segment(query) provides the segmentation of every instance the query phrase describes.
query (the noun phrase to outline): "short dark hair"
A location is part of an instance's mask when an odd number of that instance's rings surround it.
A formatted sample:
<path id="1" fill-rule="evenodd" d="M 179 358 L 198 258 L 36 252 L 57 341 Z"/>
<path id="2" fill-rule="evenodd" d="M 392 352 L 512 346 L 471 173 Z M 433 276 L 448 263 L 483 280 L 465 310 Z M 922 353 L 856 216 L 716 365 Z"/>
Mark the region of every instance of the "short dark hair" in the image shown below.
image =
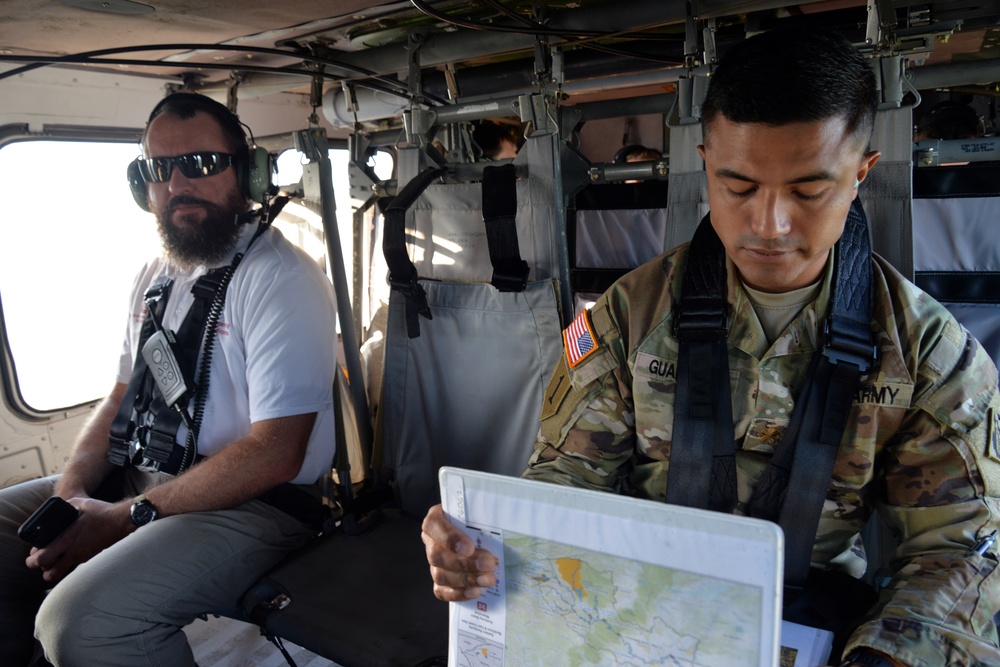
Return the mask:
<path id="1" fill-rule="evenodd" d="M 869 141 L 879 100 L 874 73 L 867 59 L 844 37 L 830 32 L 782 29 L 777 29 L 750 37 L 727 52 L 712 75 L 702 109 L 703 126 L 707 136 L 709 123 L 719 114 L 736 123 L 758 123 L 775 126 L 798 122 L 812 122 L 837 117 L 845 118 L 847 132 L 863 139 L 864 146 Z"/>
<path id="2" fill-rule="evenodd" d="M 194 93 L 180 92 L 169 95 L 161 100 L 150 113 L 146 127 L 148 132 L 149 123 L 155 118 L 165 113 L 175 116 L 183 120 L 191 119 L 197 112 L 206 113 L 215 119 L 223 130 L 224 138 L 230 152 L 245 162 L 249 151 L 246 132 L 237 115 L 224 105 L 204 95 Z M 143 143 L 147 132 L 143 132 Z"/>
<path id="3" fill-rule="evenodd" d="M 506 141 L 513 145 L 516 150 L 520 149 L 524 141 L 523 136 L 516 128 L 510 125 L 489 120 L 484 120 L 474 124 L 472 136 L 473 141 L 481 148 L 484 156 L 490 159 L 495 159 L 502 149 L 502 142 Z"/>
<path id="4" fill-rule="evenodd" d="M 970 106 L 954 100 L 946 100 L 933 106 L 922 115 L 916 126 L 916 134 L 921 135 L 922 140 L 935 139 L 948 140 L 974 138 L 982 136 L 985 132 L 983 120 L 975 110 Z"/>

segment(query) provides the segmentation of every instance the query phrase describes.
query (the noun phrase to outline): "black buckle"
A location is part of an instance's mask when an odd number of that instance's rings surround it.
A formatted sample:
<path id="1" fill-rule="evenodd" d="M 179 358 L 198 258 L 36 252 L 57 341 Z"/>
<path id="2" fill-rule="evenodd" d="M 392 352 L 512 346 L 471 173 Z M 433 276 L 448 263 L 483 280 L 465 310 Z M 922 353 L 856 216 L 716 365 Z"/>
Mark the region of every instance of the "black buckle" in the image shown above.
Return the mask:
<path id="1" fill-rule="evenodd" d="M 526 261 L 522 260 L 497 263 L 499 266 L 495 266 L 491 280 L 491 284 L 500 292 L 522 292 L 525 290 L 530 269 Z"/>
<path id="2" fill-rule="evenodd" d="M 145 290 L 143 298 L 147 305 L 150 306 L 158 301 L 170 292 L 174 279 L 162 277 L 155 281 Z"/>
<path id="3" fill-rule="evenodd" d="M 873 344 L 870 328 L 851 320 L 831 316 L 824 321 L 823 334 L 824 338 L 822 353 L 831 363 L 849 363 L 858 367 L 860 373 L 866 374 L 874 367 L 878 357 L 877 347 Z"/>
<path id="4" fill-rule="evenodd" d="M 426 299 L 426 294 L 423 288 L 415 277 L 404 280 L 399 280 L 395 279 L 390 275 L 389 279 L 390 287 L 401 292 L 406 298 L 408 303 L 413 303 L 416 307 L 418 313 L 430 319 L 431 315 Z"/>
<path id="5" fill-rule="evenodd" d="M 197 298 L 204 299 L 210 299 L 214 297 L 222 282 L 225 272 L 225 268 L 220 269 L 212 269 L 197 279 L 191 289 L 191 293 Z"/>
<path id="6" fill-rule="evenodd" d="M 674 336 L 683 342 L 718 342 L 727 339 L 729 331 L 728 305 L 724 300 L 716 299 L 689 298 L 683 301 L 677 313 L 674 326 Z"/>
<path id="7" fill-rule="evenodd" d="M 125 465 L 129 460 L 129 455 L 132 441 L 112 436 L 109 436 L 110 447 L 106 456 L 107 461 L 113 465 L 120 467 Z"/>

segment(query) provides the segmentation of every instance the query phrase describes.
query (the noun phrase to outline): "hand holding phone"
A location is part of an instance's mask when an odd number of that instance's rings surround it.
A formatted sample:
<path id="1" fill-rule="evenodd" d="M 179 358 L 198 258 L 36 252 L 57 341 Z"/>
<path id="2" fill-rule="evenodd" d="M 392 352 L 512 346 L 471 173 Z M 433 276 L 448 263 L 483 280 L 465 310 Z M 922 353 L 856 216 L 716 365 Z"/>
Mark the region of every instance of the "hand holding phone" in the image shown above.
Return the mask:
<path id="1" fill-rule="evenodd" d="M 42 548 L 46 546 L 64 531 L 79 517 L 80 513 L 74 506 L 57 496 L 51 496 L 18 528 L 18 536 L 35 547 Z"/>

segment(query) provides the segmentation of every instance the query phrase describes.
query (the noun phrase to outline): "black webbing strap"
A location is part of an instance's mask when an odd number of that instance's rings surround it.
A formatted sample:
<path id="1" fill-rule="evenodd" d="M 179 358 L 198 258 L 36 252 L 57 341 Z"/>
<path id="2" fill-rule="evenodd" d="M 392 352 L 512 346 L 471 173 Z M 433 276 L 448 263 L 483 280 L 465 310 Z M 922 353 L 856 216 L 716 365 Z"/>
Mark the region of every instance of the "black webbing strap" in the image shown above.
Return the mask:
<path id="1" fill-rule="evenodd" d="M 110 446 L 107 458 L 113 465 L 139 464 L 144 458 L 156 462 L 164 472 L 174 474 L 191 461 L 185 455 L 185 448 L 177 446 L 176 435 L 183 421 L 180 413 L 165 404 L 140 350 L 155 330 L 154 319 L 162 322 L 163 312 L 169 299 L 172 281 L 157 280 L 145 292 L 144 299 L 150 312 L 143 323 L 137 348 L 139 350 L 125 395 L 113 420 L 109 433 Z M 228 267 L 210 270 L 196 281 L 191 289 L 194 299 L 175 337 L 178 351 L 177 360 L 186 384 L 194 389 L 192 381 L 203 339 L 210 308 Z M 154 417 L 152 426 L 137 426 L 132 419 L 133 413 L 152 413 Z M 146 445 L 140 450 L 133 448 L 133 443 L 138 441 Z M 147 429 L 144 433 L 135 434 L 137 428 Z"/>
<path id="2" fill-rule="evenodd" d="M 675 407 L 673 442 L 684 445 L 671 448 L 666 502 L 674 504 L 731 512 L 736 502 L 736 473 L 727 345 L 728 327 L 728 304 L 726 298 L 725 250 L 706 216 L 697 230 L 691 244 L 682 289 L 680 305 L 675 322 L 675 334 L 680 342 Z M 705 474 L 710 460 L 712 475 Z"/>
<path id="3" fill-rule="evenodd" d="M 790 423 L 748 505 L 748 515 L 779 522 L 785 534 L 785 585 L 802 586 L 807 576 L 818 523 L 859 377 L 873 367 L 877 356 L 871 333 L 871 250 L 866 218 L 857 199 L 849 210 L 844 233 L 834 249 L 834 278 L 829 316 L 824 323 L 822 349 L 815 355 Z M 706 216 L 692 241 L 677 319 L 677 334 L 680 344 L 674 426 L 667 496 L 668 502 L 675 502 L 675 485 L 694 496 L 677 500 L 678 504 L 715 509 L 720 499 L 728 503 L 727 489 L 735 489 L 734 474 L 718 458 L 722 447 L 734 448 L 731 406 L 727 414 L 716 412 L 729 431 L 715 427 L 702 415 L 711 401 L 697 388 L 719 380 L 719 361 L 706 361 L 697 347 L 723 330 L 725 265 L 724 249 Z M 712 459 L 713 494 L 718 488 L 719 496 L 704 493 L 707 482 L 689 482 L 688 478 L 705 476 L 710 455 Z M 724 338 L 710 351 L 727 365 L 723 379 L 728 383 L 728 357 Z M 729 407 L 728 384 L 722 386 Z M 708 271 L 719 271 L 717 278 L 705 275 Z M 703 440 L 712 438 L 711 452 Z M 716 396 L 715 409 L 723 404 Z"/>
<path id="4" fill-rule="evenodd" d="M 877 358 L 871 327 L 872 293 L 872 254 L 867 222 L 860 200 L 856 198 L 849 212 L 844 232 L 834 249 L 835 279 L 832 286 L 830 314 L 825 323 L 823 347 L 816 362 L 817 367 L 795 450 L 788 490 L 781 508 L 778 522 L 785 534 L 785 586 L 803 586 L 809 572 L 816 531 L 859 379 L 873 368 Z"/>
<path id="5" fill-rule="evenodd" d="M 483 172 L 482 189 L 482 210 L 491 262 L 493 269 L 491 284 L 501 292 L 524 292 L 530 268 L 520 255 L 516 224 L 517 203 L 516 178 L 516 168 L 512 163 L 500 166 L 486 167 Z"/>
<path id="6" fill-rule="evenodd" d="M 106 459 L 115 466 L 122 466 L 129 462 L 131 455 L 130 449 L 135 425 L 131 420 L 133 409 L 147 410 L 152 399 L 152 394 L 144 390 L 147 374 L 147 365 L 142 353 L 136 355 L 136 359 L 126 392 L 118 411 L 112 422 L 109 433 L 110 446 Z M 144 295 L 145 301 L 155 300 L 154 310 L 145 319 L 140 330 L 139 351 L 155 330 L 153 315 L 161 320 L 172 286 L 172 280 L 160 278 L 148 287 Z M 141 392 L 143 400 L 139 401 Z"/>
<path id="7" fill-rule="evenodd" d="M 411 180 L 392 200 L 386 208 L 383 244 L 383 251 L 389 271 L 389 280 L 391 288 L 402 293 L 406 300 L 406 318 L 408 337 L 415 338 L 420 335 L 418 315 L 432 320 L 432 315 L 427 304 L 425 291 L 419 283 L 416 269 L 409 257 L 406 247 L 405 230 L 405 214 L 407 210 L 428 185 L 441 175 L 445 170 L 439 167 L 428 167 Z"/>

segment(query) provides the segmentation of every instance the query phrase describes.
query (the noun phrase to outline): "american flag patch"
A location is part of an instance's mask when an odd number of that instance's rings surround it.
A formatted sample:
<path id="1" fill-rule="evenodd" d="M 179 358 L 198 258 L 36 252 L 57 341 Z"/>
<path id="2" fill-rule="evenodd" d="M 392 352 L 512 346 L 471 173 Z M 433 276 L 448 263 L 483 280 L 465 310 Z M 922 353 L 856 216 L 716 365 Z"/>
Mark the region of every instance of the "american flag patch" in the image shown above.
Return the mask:
<path id="1" fill-rule="evenodd" d="M 563 333 L 564 343 L 569 369 L 573 368 L 597 350 L 598 346 L 590 320 L 589 310 L 583 310 Z"/>

